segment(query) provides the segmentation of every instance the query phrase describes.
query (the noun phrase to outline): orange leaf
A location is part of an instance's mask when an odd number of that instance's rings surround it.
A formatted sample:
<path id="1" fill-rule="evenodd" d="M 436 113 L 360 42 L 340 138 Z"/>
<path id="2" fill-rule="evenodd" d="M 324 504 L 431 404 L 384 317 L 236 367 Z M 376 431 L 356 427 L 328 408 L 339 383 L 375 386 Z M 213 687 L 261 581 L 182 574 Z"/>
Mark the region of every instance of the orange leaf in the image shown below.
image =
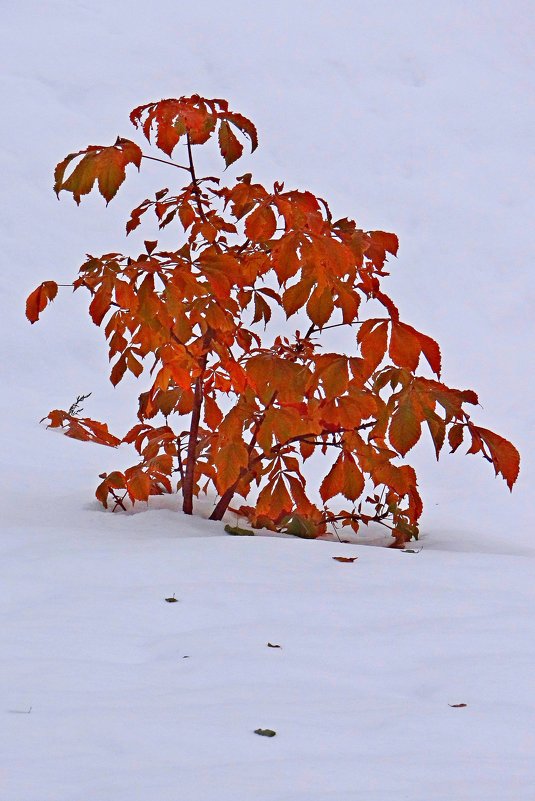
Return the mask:
<path id="1" fill-rule="evenodd" d="M 273 491 L 271 503 L 271 509 L 273 516 L 277 519 L 283 514 L 288 514 L 292 509 L 293 505 L 292 500 L 282 477 L 279 477 Z"/>
<path id="2" fill-rule="evenodd" d="M 413 372 L 417 368 L 421 351 L 421 346 L 418 334 L 415 329 L 408 325 L 400 322 L 392 321 L 392 330 L 389 350 L 389 354 L 396 365 L 407 369 Z"/>
<path id="3" fill-rule="evenodd" d="M 316 286 L 308 301 L 306 308 L 307 313 L 311 321 L 320 329 L 327 323 L 331 316 L 334 308 L 332 293 L 329 287 L 324 287 Z"/>
<path id="4" fill-rule="evenodd" d="M 419 332 L 416 332 L 419 340 L 421 349 L 425 357 L 431 368 L 439 378 L 441 371 L 441 355 L 438 343 L 430 337 Z"/>
<path id="5" fill-rule="evenodd" d="M 222 445 L 217 452 L 215 456 L 214 462 L 216 473 L 216 486 L 219 493 L 221 494 L 235 483 L 238 479 L 242 470 L 246 468 L 248 464 L 249 456 L 246 446 L 242 440 L 232 440 Z"/>
<path id="6" fill-rule="evenodd" d="M 291 316 L 304 306 L 309 297 L 312 285 L 312 281 L 307 279 L 302 279 L 294 285 L 285 290 L 284 294 L 282 296 L 282 304 L 288 318 Z"/>
<path id="7" fill-rule="evenodd" d="M 124 309 L 128 310 L 135 314 L 139 306 L 139 301 L 133 286 L 127 282 L 119 280 L 115 282 L 115 295 L 117 303 Z"/>
<path id="8" fill-rule="evenodd" d="M 408 392 L 404 398 L 399 403 L 397 408 L 392 417 L 390 424 L 389 435 L 390 443 L 397 452 L 403 456 L 417 443 L 421 435 L 421 419 L 413 402 L 412 393 Z"/>
<path id="9" fill-rule="evenodd" d="M 409 325 L 393 320 L 389 353 L 395 364 L 413 372 L 417 368 L 420 356 L 422 352 L 434 372 L 439 376 L 441 369 L 441 356 L 438 344 L 430 337 L 418 331 Z"/>
<path id="10" fill-rule="evenodd" d="M 362 356 L 369 365 L 372 371 L 380 364 L 384 357 L 387 345 L 388 323 L 377 319 L 372 319 L 364 322 L 357 335 L 357 341 L 360 345 Z"/>
<path id="11" fill-rule="evenodd" d="M 215 431 L 223 419 L 223 414 L 214 400 L 211 396 L 206 396 L 204 400 L 204 419 L 211 430 Z"/>
<path id="12" fill-rule="evenodd" d="M 299 235 L 292 232 L 284 235 L 274 243 L 272 253 L 275 271 L 280 284 L 284 283 L 291 278 L 296 275 L 301 265 L 300 257 L 298 251 L 302 241 Z M 311 280 L 309 290 L 314 282 Z"/>
<path id="13" fill-rule="evenodd" d="M 180 206 L 178 212 L 180 220 L 185 231 L 195 222 L 196 216 L 195 212 L 190 204 L 184 201 Z"/>
<path id="14" fill-rule="evenodd" d="M 245 225 L 245 231 L 248 238 L 255 242 L 265 242 L 271 239 L 275 232 L 277 225 L 275 215 L 270 206 L 266 205 L 258 206 L 247 218 Z"/>
<path id="15" fill-rule="evenodd" d="M 370 231 L 368 235 L 370 239 L 370 243 L 364 252 L 367 259 L 371 260 L 375 267 L 379 269 L 383 268 L 386 258 L 386 253 L 389 252 L 396 256 L 399 244 L 397 236 L 391 233 L 380 231 Z"/>
<path id="16" fill-rule="evenodd" d="M 357 318 L 360 305 L 360 296 L 352 289 L 340 283 L 336 287 L 336 291 L 338 296 L 336 304 L 342 311 L 343 322 L 348 324 L 353 322 Z"/>
<path id="17" fill-rule="evenodd" d="M 275 393 L 278 401 L 284 403 L 293 403 L 302 401 L 311 379 L 311 372 L 307 366 L 269 355 L 254 355 L 247 360 L 246 369 L 249 381 L 254 388 L 263 403 L 270 403 Z"/>
<path id="18" fill-rule="evenodd" d="M 274 521 L 289 514 L 293 508 L 293 504 L 289 493 L 281 476 L 277 480 L 274 484 L 267 484 L 259 494 L 256 506 L 256 514 L 269 517 Z"/>
<path id="19" fill-rule="evenodd" d="M 124 474 L 117 471 L 107 474 L 103 473 L 100 477 L 104 479 L 97 489 L 95 493 L 96 498 L 100 501 L 104 508 L 108 508 L 108 504 L 107 499 L 112 489 L 126 489 L 126 483 Z"/>
<path id="20" fill-rule="evenodd" d="M 143 371 L 143 366 L 141 362 L 136 358 L 131 350 L 126 350 L 125 354 L 127 358 L 127 366 L 130 372 L 132 372 L 137 378 Z"/>
<path id="21" fill-rule="evenodd" d="M 33 324 L 38 320 L 40 314 L 52 300 L 57 296 L 58 286 L 54 281 L 45 281 L 31 293 L 27 299 L 26 304 L 26 315 L 29 321 Z"/>
<path id="22" fill-rule="evenodd" d="M 358 558 L 359 557 L 351 557 L 335 556 L 331 558 L 335 561 L 343 563 L 351 563 L 355 562 Z"/>
<path id="23" fill-rule="evenodd" d="M 363 492 L 365 483 L 363 475 L 357 466 L 352 456 L 346 453 L 343 462 L 343 479 L 342 494 L 351 501 L 357 500 Z"/>
<path id="24" fill-rule="evenodd" d="M 348 384 L 348 360 L 346 356 L 335 354 L 324 354 L 316 357 L 317 374 L 324 388 L 326 399 L 331 399 L 340 396 L 347 390 Z"/>
<path id="25" fill-rule="evenodd" d="M 127 488 L 130 500 L 147 501 L 150 495 L 151 483 L 150 477 L 139 468 L 135 468 L 134 470 L 130 469 L 127 473 Z"/>
<path id="26" fill-rule="evenodd" d="M 325 502 L 331 498 L 342 492 L 344 485 L 344 472 L 343 456 L 341 453 L 329 472 L 322 481 L 319 492 L 322 499 Z"/>

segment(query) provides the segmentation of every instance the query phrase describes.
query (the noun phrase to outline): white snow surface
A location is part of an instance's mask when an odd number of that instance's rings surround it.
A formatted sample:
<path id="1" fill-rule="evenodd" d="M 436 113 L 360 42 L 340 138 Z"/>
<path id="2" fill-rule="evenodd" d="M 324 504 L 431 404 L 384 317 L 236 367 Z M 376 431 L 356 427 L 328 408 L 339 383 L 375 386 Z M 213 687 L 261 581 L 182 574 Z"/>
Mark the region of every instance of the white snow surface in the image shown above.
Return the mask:
<path id="1" fill-rule="evenodd" d="M 532 2 L 456 2 L 238 2 L 152 3 L 7 0 L 2 7 L 0 54 L 4 122 L 0 134 L 3 187 L 1 296 L 3 357 L 1 361 L 2 512 L 0 638 L 0 801 L 492 801 L 533 801 L 535 792 L 533 445 L 534 57 L 535 16 Z M 108 144 L 119 134 L 135 138 L 127 113 L 141 102 L 194 93 L 229 99 L 232 108 L 254 119 L 259 129 L 260 149 L 228 170 L 230 179 L 251 169 L 264 184 L 276 179 L 329 198 L 335 216 L 353 216 L 364 228 L 396 231 L 402 244 L 387 285 L 406 321 L 435 337 L 442 346 L 445 382 L 478 391 L 482 404 L 473 418 L 514 441 L 522 453 L 521 477 L 512 495 L 486 462 L 458 453 L 435 462 L 430 442 L 419 444 L 409 459 L 418 470 L 425 507 L 419 553 L 402 553 L 381 547 L 269 536 L 228 537 L 220 524 L 183 516 L 174 497 L 126 515 L 104 513 L 93 498 L 98 473 L 132 463 L 132 453 L 73 441 L 38 426 L 50 408 L 66 408 L 79 393 L 93 391 L 84 412 L 122 434 L 131 423 L 142 380 L 111 388 L 104 341 L 88 318 L 86 297 L 64 290 L 35 327 L 24 321 L 25 295 L 46 278 L 69 284 L 86 254 L 137 248 L 150 227 L 126 244 L 121 231 L 132 206 L 175 177 L 158 164 L 132 175 L 107 210 L 99 196 L 58 203 L 51 189 L 53 166 L 67 154 L 91 144 Z M 204 163 L 212 172 L 222 168 L 215 151 Z M 277 730 L 272 739 L 255 735 L 257 727 Z M 332 561 L 339 556 L 358 556 L 354 564 Z"/>

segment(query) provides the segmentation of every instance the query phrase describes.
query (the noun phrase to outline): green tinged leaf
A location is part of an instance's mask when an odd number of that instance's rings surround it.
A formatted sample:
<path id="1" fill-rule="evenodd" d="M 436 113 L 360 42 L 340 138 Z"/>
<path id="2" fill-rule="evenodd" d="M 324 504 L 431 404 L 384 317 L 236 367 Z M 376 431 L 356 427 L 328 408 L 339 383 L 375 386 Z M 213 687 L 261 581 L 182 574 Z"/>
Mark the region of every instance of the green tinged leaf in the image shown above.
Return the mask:
<path id="1" fill-rule="evenodd" d="M 228 534 L 236 536 L 254 536 L 254 532 L 252 530 L 243 528 L 236 526 L 231 526 L 228 524 L 224 526 L 224 531 Z"/>

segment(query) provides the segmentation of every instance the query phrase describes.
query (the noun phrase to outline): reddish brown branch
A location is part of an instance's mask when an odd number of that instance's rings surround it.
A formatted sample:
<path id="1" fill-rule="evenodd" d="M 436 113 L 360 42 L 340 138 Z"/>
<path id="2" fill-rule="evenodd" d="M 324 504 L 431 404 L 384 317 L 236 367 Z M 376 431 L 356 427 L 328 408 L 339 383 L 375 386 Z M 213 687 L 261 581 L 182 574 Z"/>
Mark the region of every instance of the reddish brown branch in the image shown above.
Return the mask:
<path id="1" fill-rule="evenodd" d="M 207 223 L 207 219 L 202 205 L 202 201 L 200 189 L 197 177 L 196 176 L 192 154 L 190 138 L 189 134 L 187 134 L 187 146 L 189 162 L 189 169 L 192 179 L 197 206 L 201 219 Z"/>
<path id="2" fill-rule="evenodd" d="M 193 513 L 193 496 L 194 472 L 197 452 L 198 438 L 201 411 L 203 399 L 203 385 L 208 353 L 206 352 L 202 358 L 201 367 L 201 371 L 195 383 L 194 396 L 194 405 L 193 405 L 185 467 L 182 490 L 183 494 L 183 513 L 190 515 Z M 204 345 L 208 348 L 208 342 Z"/>

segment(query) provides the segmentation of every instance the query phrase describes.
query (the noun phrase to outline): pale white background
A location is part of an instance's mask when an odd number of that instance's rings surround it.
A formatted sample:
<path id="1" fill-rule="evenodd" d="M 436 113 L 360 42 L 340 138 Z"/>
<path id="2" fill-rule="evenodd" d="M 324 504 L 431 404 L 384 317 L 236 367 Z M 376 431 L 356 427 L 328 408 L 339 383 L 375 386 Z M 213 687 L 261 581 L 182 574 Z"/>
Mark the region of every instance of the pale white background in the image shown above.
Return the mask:
<path id="1" fill-rule="evenodd" d="M 3 549 L 0 796 L 10 801 L 185 799 L 383 801 L 533 799 L 533 552 L 533 258 L 534 12 L 530 2 L 229 2 L 157 2 L 145 7 L 126 2 L 58 2 L 4 2 L 0 51 L 3 110 L 0 144 L 2 183 L 2 317 L 1 404 Z M 44 279 L 70 283 L 86 253 L 138 248 L 142 235 L 125 244 L 122 230 L 132 206 L 175 177 L 158 164 L 133 175 L 107 210 L 99 196 L 86 198 L 79 209 L 66 195 L 59 204 L 51 189 L 53 167 L 63 156 L 88 144 L 110 144 L 117 135 L 135 136 L 127 114 L 138 103 L 195 92 L 227 100 L 257 123 L 261 148 L 229 170 L 229 179 L 251 169 L 262 183 L 278 179 L 329 198 L 335 216 L 353 216 L 363 227 L 396 231 L 402 245 L 387 286 L 408 322 L 435 337 L 442 346 L 445 382 L 480 393 L 477 421 L 514 441 L 522 452 L 521 478 L 512 495 L 480 458 L 444 455 L 438 466 L 427 441 L 412 453 L 424 498 L 423 551 L 418 555 L 280 539 L 230 540 L 219 527 L 163 509 L 122 518 L 101 513 L 92 498 L 98 472 L 131 461 L 131 454 L 78 443 L 39 428 L 38 421 L 51 407 L 67 408 L 78 393 L 93 391 L 84 411 L 122 433 L 130 423 L 138 385 L 110 386 L 103 337 L 88 319 L 85 297 L 64 291 L 39 323 L 31 327 L 23 317 L 25 295 Z M 278 737 L 267 741 L 250 733 L 260 725 L 277 729 Z M 330 556 L 358 552 L 355 565 L 337 565 Z M 222 166 L 214 151 L 202 164 L 212 172 Z M 182 603 L 168 606 L 161 599 L 174 591 Z M 268 640 L 284 641 L 282 651 L 265 648 Z M 465 710 L 447 707 L 461 700 L 470 704 Z"/>

